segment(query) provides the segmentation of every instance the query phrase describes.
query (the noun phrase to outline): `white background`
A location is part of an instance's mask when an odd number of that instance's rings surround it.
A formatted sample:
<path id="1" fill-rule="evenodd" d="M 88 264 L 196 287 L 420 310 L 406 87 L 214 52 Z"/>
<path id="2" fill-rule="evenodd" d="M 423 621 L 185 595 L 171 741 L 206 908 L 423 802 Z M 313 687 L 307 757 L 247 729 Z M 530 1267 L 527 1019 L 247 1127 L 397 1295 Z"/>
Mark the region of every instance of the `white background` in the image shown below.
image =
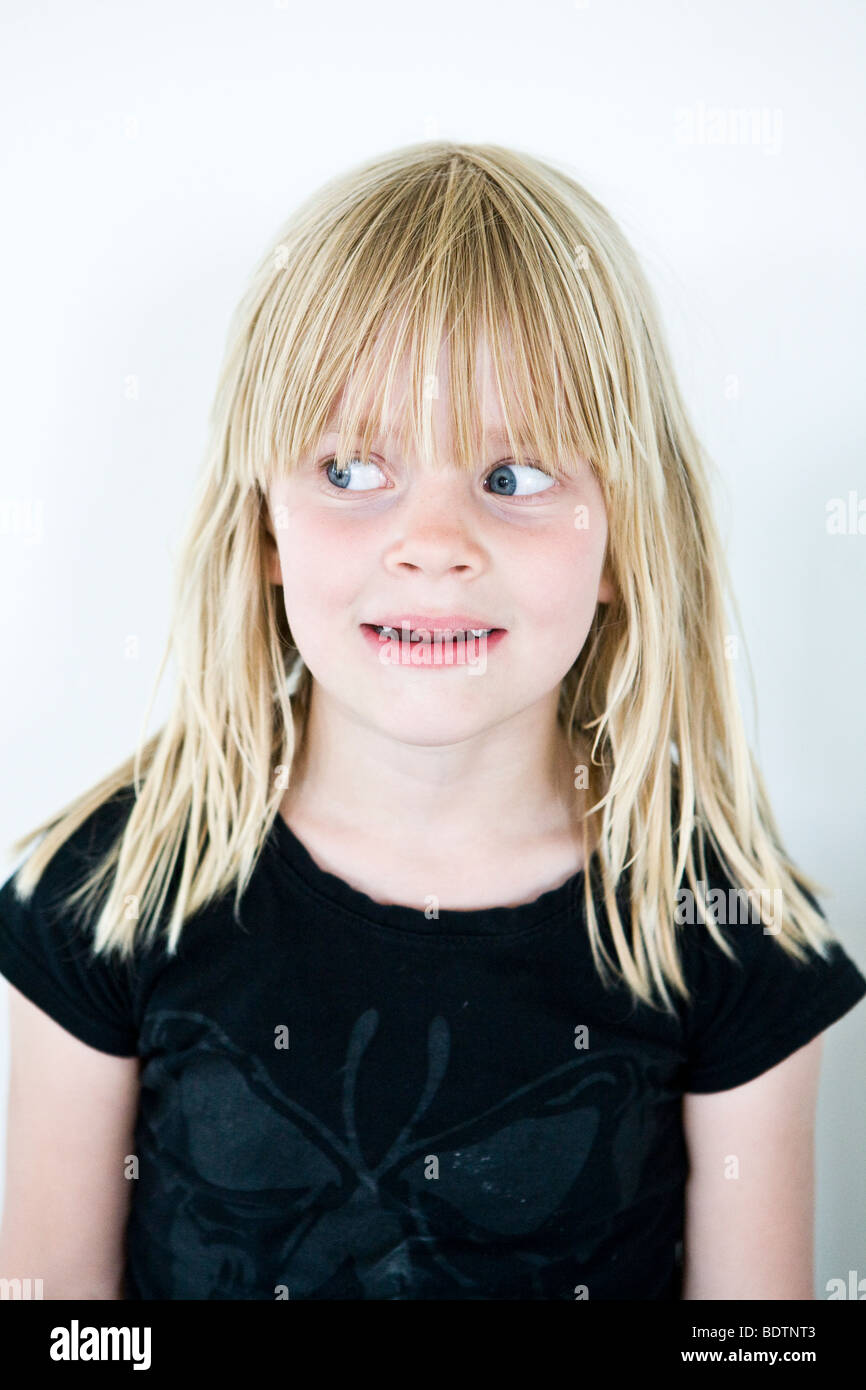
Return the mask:
<path id="1" fill-rule="evenodd" d="M 865 486 L 862 386 L 866 300 L 862 75 L 866 6 L 841 0 L 572 3 L 306 4 L 217 0 L 149 0 L 148 4 L 6 2 L 2 30 L 2 344 L 3 433 L 0 530 L 3 679 L 1 842 L 4 847 L 132 752 L 167 633 L 170 569 L 202 455 L 205 427 L 230 314 L 258 257 L 298 201 L 327 178 L 374 154 L 435 136 L 507 144 L 565 164 L 612 211 L 635 244 L 659 297 L 687 401 L 725 480 L 717 502 L 756 680 L 759 724 L 746 717 L 792 855 L 829 890 L 822 903 L 850 953 L 864 969 L 864 534 L 828 535 L 827 502 Z M 831 1277 L 866 1276 L 865 1008 L 856 1009 L 827 1034 L 819 1114 L 816 1297 Z M 710 110 L 757 112 L 757 142 L 729 128 L 726 143 L 710 143 Z M 168 704 L 165 682 L 149 730 L 156 730 Z"/>

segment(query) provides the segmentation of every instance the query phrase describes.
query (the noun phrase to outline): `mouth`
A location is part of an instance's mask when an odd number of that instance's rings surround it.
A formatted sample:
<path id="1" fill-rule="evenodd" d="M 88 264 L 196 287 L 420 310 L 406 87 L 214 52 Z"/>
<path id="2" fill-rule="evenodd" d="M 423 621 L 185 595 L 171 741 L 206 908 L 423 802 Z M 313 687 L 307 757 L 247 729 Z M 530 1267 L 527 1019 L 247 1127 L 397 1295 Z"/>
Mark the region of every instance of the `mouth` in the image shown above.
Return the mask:
<path id="1" fill-rule="evenodd" d="M 477 627 L 455 628 L 446 626 L 410 628 L 406 623 L 398 627 L 387 624 L 361 624 L 364 628 L 392 640 L 408 641 L 413 644 L 431 644 L 435 641 L 471 641 L 486 638 L 504 629 Z"/>
<path id="2" fill-rule="evenodd" d="M 401 621 L 399 626 L 394 623 L 362 623 L 359 628 L 364 639 L 381 664 L 430 670 L 469 667 L 479 672 L 485 666 L 488 654 L 494 652 L 507 635 L 507 629 L 472 624 L 460 627 L 446 626 L 439 620 L 432 626 L 410 626 L 409 621 Z"/>
<path id="3" fill-rule="evenodd" d="M 382 615 L 380 621 L 360 624 L 364 628 L 390 640 L 400 639 L 413 644 L 434 641 L 473 641 L 504 633 L 505 629 L 489 622 L 486 616 L 457 612 L 437 614 L 426 614 L 422 612 L 409 612 L 405 611 Z"/>

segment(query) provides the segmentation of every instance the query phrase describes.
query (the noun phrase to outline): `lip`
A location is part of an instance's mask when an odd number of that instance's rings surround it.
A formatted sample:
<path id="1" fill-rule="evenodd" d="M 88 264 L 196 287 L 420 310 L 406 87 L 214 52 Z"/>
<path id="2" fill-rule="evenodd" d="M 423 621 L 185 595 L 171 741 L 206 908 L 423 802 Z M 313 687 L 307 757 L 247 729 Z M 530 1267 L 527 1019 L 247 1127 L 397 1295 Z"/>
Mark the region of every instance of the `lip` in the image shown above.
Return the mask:
<path id="1" fill-rule="evenodd" d="M 369 626 L 392 627 L 399 632 L 405 623 L 413 631 L 421 629 L 429 631 L 451 630 L 452 632 L 473 630 L 506 631 L 486 620 L 464 614 L 435 615 L 415 613 L 402 613 L 382 616 L 361 626 Z"/>
<path id="2" fill-rule="evenodd" d="M 480 672 L 486 669 L 486 658 L 502 644 L 508 632 L 504 629 L 494 629 L 486 636 L 479 638 L 454 638 L 435 635 L 442 629 L 435 629 L 428 640 L 411 643 L 402 639 L 401 626 L 392 622 L 374 625 L 366 622 L 360 626 L 361 635 L 380 663 L 391 666 L 429 671 L 468 667 Z M 377 626 L 393 627 L 401 635 L 397 638 L 385 638 L 375 630 Z M 383 652 L 389 659 L 383 662 Z"/>

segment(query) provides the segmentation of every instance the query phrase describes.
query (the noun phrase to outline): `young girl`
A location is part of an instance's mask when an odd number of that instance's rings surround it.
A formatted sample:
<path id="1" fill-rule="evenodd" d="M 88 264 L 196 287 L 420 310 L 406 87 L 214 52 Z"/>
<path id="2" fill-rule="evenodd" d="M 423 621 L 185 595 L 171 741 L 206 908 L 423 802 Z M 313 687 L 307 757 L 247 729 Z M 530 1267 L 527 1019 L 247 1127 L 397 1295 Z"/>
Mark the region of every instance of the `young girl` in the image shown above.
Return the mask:
<path id="1" fill-rule="evenodd" d="M 12 1049 L 7 1180 L 0 1257 L 3 1278 L 43 1274 L 45 1297 L 165 1299 L 812 1299 L 813 1139 L 821 1033 L 866 994 L 866 980 L 829 930 L 807 877 L 787 857 L 740 721 L 724 603 L 727 573 L 709 502 L 708 463 L 678 394 L 652 296 L 632 251 L 608 213 L 564 171 L 503 147 L 433 142 L 394 151 L 329 184 L 297 211 L 262 261 L 235 318 L 215 405 L 209 456 L 178 575 L 172 642 L 179 684 L 169 721 L 120 768 L 14 846 L 42 840 L 0 893 L 0 969 L 10 983 Z"/>

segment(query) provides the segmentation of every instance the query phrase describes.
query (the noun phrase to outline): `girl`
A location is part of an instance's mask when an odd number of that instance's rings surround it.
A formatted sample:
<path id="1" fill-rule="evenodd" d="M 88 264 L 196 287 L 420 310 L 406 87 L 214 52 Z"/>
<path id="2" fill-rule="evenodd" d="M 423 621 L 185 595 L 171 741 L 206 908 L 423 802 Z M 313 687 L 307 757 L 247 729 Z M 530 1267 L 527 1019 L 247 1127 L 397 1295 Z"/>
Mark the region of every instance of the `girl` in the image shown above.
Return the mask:
<path id="1" fill-rule="evenodd" d="M 299 209 L 262 261 L 236 314 L 216 399 L 207 464 L 178 575 L 172 642 L 179 680 L 171 717 L 124 765 L 13 847 L 42 840 L 0 894 L 0 968 L 12 987 L 8 1171 L 0 1270 L 9 1279 L 45 1270 L 45 1297 L 168 1299 L 727 1299 L 812 1298 L 812 1147 L 821 1033 L 866 994 L 866 980 L 829 930 L 807 877 L 787 857 L 741 723 L 726 635 L 724 558 L 709 504 L 708 462 L 683 408 L 646 280 L 615 222 L 580 185 L 549 163 L 501 147 L 432 142 L 395 151 L 333 181 Z"/>

